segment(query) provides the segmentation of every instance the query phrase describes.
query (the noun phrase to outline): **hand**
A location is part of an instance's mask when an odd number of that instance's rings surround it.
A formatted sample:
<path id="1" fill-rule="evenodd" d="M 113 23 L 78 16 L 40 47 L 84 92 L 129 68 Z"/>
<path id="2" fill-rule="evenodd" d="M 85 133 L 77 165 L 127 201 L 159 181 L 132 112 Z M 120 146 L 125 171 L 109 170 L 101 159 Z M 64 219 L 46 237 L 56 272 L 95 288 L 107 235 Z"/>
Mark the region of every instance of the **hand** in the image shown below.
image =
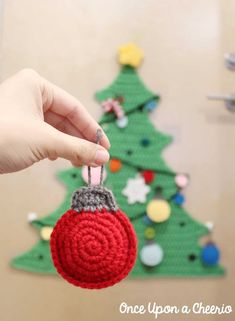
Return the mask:
<path id="1" fill-rule="evenodd" d="M 43 159 L 47 158 L 54 160 L 60 157 L 70 160 L 74 166 L 80 166 L 84 164 L 94 166 L 98 166 L 108 161 L 109 157 L 107 150 L 110 146 L 109 140 L 103 132 L 100 145 L 95 144 L 96 132 L 100 127 L 78 100 L 66 92 L 43 78 L 33 70 L 25 69 L 8 79 L 0 85 L 0 173 L 7 173 L 17 171 L 25 168 Z"/>

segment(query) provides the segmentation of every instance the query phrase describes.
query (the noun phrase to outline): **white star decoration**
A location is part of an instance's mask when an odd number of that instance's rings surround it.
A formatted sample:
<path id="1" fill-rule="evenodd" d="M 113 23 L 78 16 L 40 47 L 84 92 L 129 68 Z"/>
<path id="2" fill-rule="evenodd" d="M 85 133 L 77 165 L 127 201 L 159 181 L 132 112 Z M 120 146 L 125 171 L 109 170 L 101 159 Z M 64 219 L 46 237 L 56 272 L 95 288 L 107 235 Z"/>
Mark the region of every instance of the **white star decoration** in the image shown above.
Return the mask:
<path id="1" fill-rule="evenodd" d="M 145 182 L 144 178 L 140 176 L 135 176 L 137 177 L 128 179 L 126 187 L 122 190 L 122 194 L 128 198 L 128 202 L 129 204 L 133 204 L 137 202 L 141 203 L 145 203 L 146 201 L 146 196 L 150 190 L 150 188 L 149 186 L 145 184 Z"/>

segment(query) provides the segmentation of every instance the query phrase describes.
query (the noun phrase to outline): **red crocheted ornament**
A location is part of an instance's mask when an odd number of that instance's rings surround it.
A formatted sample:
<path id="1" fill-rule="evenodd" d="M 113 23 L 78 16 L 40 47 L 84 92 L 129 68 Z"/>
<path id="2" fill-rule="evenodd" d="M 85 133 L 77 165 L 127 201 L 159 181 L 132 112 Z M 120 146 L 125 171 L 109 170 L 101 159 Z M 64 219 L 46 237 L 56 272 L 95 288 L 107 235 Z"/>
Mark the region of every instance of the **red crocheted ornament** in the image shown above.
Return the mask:
<path id="1" fill-rule="evenodd" d="M 126 277 L 134 265 L 136 257 L 137 247 L 137 239 L 133 228 L 128 218 L 117 206 L 111 192 L 102 186 L 95 186 L 91 187 L 84 187 L 76 192 L 73 197 L 72 205 L 72 209 L 68 210 L 58 221 L 52 233 L 50 242 L 52 258 L 55 266 L 59 274 L 70 283 L 83 288 L 96 289 L 104 288 L 113 285 Z"/>

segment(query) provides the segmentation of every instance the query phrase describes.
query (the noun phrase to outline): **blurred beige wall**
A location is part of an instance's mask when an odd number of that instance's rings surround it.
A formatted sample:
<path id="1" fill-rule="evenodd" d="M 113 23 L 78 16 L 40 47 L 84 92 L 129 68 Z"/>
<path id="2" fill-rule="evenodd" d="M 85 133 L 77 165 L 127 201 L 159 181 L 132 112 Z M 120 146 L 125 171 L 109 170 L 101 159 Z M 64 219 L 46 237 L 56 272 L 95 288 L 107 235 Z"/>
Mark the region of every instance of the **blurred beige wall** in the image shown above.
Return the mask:
<path id="1" fill-rule="evenodd" d="M 8 264 L 10 258 L 31 247 L 39 239 L 34 230 L 27 225 L 26 218 L 28 212 L 35 211 L 41 216 L 46 215 L 58 206 L 66 191 L 55 179 L 54 175 L 57 170 L 70 166 L 65 160 L 53 162 L 45 161 L 21 172 L 0 177 L 0 218 L 1 234 L 0 251 L 1 255 L 0 266 L 1 289 L 0 294 L 0 320 L 5 321 L 39 321 L 140 320 L 154 320 L 153 316 L 120 315 L 118 309 L 122 300 L 132 304 L 144 304 L 150 301 L 160 304 L 184 305 L 202 301 L 206 304 L 234 304 L 235 277 L 234 230 L 235 223 L 234 198 L 235 188 L 234 175 L 235 153 L 235 115 L 228 113 L 223 107 L 223 103 L 210 102 L 205 99 L 209 92 L 221 93 L 234 92 L 235 74 L 226 70 L 223 64 L 223 56 L 225 52 L 235 51 L 234 32 L 235 5 L 232 0 L 200 0 L 196 1 L 176 0 L 132 0 L 54 1 L 6 0 L 5 6 L 1 61 L 1 80 L 23 68 L 32 67 L 44 76 L 70 92 L 80 99 L 97 120 L 102 110 L 93 98 L 94 92 L 110 83 L 117 73 L 119 68 L 116 62 L 116 47 L 132 40 L 144 49 L 146 58 L 139 71 L 146 84 L 162 96 L 160 107 L 152 114 L 152 120 L 159 129 L 174 135 L 175 141 L 165 152 L 165 158 L 174 170 L 191 173 L 191 182 L 186 192 L 186 207 L 195 218 L 203 222 L 214 221 L 216 228 L 213 236 L 222 251 L 222 264 L 229 270 L 226 278 L 212 279 L 172 279 L 126 280 L 114 287 L 99 291 L 88 291 L 73 287 L 56 277 L 41 276 L 12 270 Z M 161 316 L 159 320 L 234 320 L 234 316 L 167 316 Z"/>

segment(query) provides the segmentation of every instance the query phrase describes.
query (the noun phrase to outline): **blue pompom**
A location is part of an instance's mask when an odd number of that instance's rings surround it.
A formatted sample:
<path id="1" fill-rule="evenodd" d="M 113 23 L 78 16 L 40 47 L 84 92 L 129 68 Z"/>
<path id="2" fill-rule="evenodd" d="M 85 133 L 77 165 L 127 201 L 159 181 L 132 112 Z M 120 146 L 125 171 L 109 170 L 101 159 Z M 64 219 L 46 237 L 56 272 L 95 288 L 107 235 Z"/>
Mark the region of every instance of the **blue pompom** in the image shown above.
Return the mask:
<path id="1" fill-rule="evenodd" d="M 216 245 L 212 243 L 207 243 L 203 248 L 201 254 L 201 259 L 204 264 L 209 266 L 213 266 L 217 264 L 219 262 L 220 256 L 220 252 Z"/>
<path id="2" fill-rule="evenodd" d="M 155 223 L 151 220 L 150 219 L 147 215 L 144 215 L 143 218 L 143 223 L 148 226 L 150 226 L 154 224 Z"/>
<path id="3" fill-rule="evenodd" d="M 145 110 L 150 111 L 150 112 L 154 110 L 157 106 L 157 101 L 156 100 L 152 100 L 148 102 L 144 105 Z"/>
<path id="4" fill-rule="evenodd" d="M 146 137 L 142 139 L 141 140 L 140 142 L 143 147 L 145 147 L 149 146 L 150 142 L 150 140 Z"/>
<path id="5" fill-rule="evenodd" d="M 178 205 L 182 205 L 185 201 L 185 199 L 184 195 L 183 195 L 179 193 L 178 193 L 174 195 L 173 198 L 174 203 Z"/>

